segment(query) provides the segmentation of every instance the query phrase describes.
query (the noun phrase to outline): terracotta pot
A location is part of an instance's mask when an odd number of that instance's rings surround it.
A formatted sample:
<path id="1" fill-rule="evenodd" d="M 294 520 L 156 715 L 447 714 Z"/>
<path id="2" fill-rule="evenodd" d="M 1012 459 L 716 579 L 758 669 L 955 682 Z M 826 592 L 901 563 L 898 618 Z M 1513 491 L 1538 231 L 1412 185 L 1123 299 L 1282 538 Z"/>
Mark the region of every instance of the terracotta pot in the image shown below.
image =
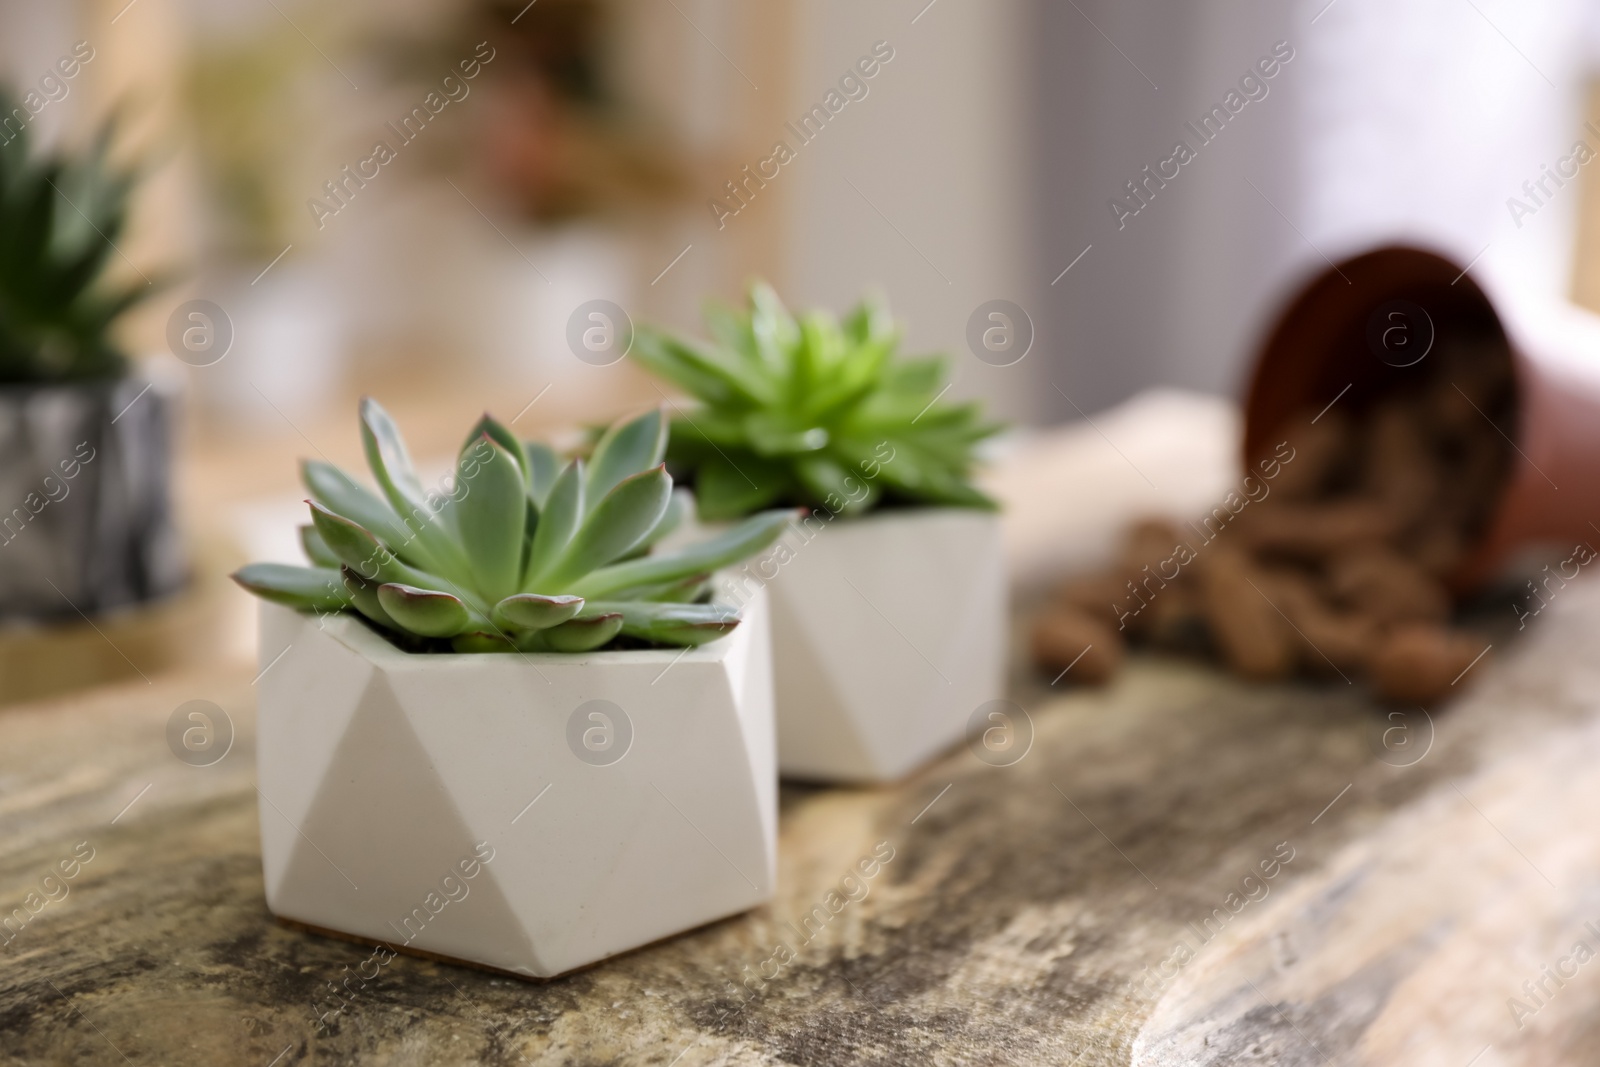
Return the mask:
<path id="1" fill-rule="evenodd" d="M 1600 539 L 1600 321 L 1572 306 L 1539 307 L 1494 290 L 1494 299 L 1460 264 L 1436 252 L 1392 245 L 1352 258 L 1314 277 L 1289 302 L 1256 356 L 1245 408 L 1244 453 L 1248 461 L 1278 440 L 1279 431 L 1301 411 L 1317 411 L 1334 401 L 1358 406 L 1406 379 L 1405 356 L 1377 340 L 1391 324 L 1400 327 L 1393 340 L 1416 345 L 1463 323 L 1502 333 L 1509 349 L 1516 394 L 1512 425 L 1484 426 L 1485 433 L 1501 432 L 1517 450 L 1488 523 L 1450 581 L 1458 594 L 1480 586 L 1499 572 L 1518 548 L 1537 542 L 1564 544 Z M 1444 358 L 1442 353 L 1428 353 L 1421 358 Z"/>

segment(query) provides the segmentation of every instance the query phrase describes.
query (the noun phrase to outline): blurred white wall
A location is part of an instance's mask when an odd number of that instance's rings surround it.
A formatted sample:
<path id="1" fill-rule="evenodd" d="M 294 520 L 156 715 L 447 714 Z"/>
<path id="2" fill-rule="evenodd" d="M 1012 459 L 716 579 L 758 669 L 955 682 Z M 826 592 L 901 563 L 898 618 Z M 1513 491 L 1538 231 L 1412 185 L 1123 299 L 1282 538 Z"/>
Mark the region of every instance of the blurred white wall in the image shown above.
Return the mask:
<path id="1" fill-rule="evenodd" d="M 882 40 L 894 55 L 867 84 L 868 95 L 847 105 L 783 172 L 780 181 L 791 184 L 786 201 L 787 279 L 794 304 L 845 308 L 869 282 L 883 286 L 897 315 L 909 322 L 908 350 L 950 352 L 957 394 L 987 396 L 1004 415 L 1029 420 L 1042 414 L 1037 386 L 1041 366 L 1053 356 L 1038 345 L 1018 364 L 1001 368 L 981 362 L 967 349 L 967 319 L 980 304 L 1000 297 L 1027 307 L 1030 171 L 1022 41 L 1028 7 L 1018 0 L 908 0 L 877 4 L 830 0 L 806 0 L 796 6 L 795 58 L 787 86 L 788 114 L 796 121 Z"/>

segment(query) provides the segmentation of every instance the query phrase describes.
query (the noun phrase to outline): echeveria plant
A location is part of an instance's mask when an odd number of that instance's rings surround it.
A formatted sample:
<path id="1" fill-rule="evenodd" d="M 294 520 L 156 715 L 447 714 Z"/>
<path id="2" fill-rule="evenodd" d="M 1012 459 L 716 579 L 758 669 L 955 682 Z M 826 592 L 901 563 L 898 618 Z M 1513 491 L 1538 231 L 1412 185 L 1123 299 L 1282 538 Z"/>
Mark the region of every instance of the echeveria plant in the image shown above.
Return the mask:
<path id="1" fill-rule="evenodd" d="M 652 547 L 679 523 L 687 506 L 663 464 L 669 423 L 659 409 L 608 429 L 587 457 L 564 463 L 547 445 L 521 441 L 487 414 L 473 429 L 460 452 L 452 483 L 427 492 L 416 475 L 396 425 L 374 400 L 365 399 L 360 410 L 365 451 L 381 496 L 332 465 L 308 460 L 302 466 L 313 522 L 302 529 L 302 544 L 312 566 L 253 563 L 233 575 L 243 587 L 269 600 L 320 613 L 352 608 L 414 649 L 449 647 L 456 651 L 591 651 L 621 636 L 656 645 L 692 646 L 720 638 L 739 622 L 730 608 L 706 602 L 712 573 L 772 544 L 793 514 L 784 510 L 762 513 L 709 540 L 671 553 L 651 554 Z"/>
<path id="2" fill-rule="evenodd" d="M 112 377 L 123 372 L 127 359 L 108 334 L 116 318 L 156 289 L 147 279 L 137 279 L 120 287 L 106 282 L 106 268 L 125 225 L 134 174 L 112 167 L 107 158 L 114 129 L 108 122 L 82 157 L 33 154 L 29 129 L 0 129 L 0 383 L 20 383 Z M 9 93 L 0 89 L 0 118 L 24 112 Z"/>
<path id="3" fill-rule="evenodd" d="M 700 514 L 706 519 L 732 519 L 775 504 L 828 507 L 833 512 L 862 512 L 884 502 L 993 508 L 995 503 L 970 483 L 976 445 L 1002 427 L 982 420 L 977 404 L 941 404 L 947 369 L 943 356 L 898 359 L 899 330 L 883 303 L 866 298 L 840 324 L 829 312 L 815 311 L 795 320 L 769 286 L 758 282 L 751 287 L 747 312 L 712 303 L 704 316 L 715 343 L 703 344 L 651 329 L 638 330 L 632 352 L 645 366 L 689 392 L 700 405 L 673 420 L 669 460 L 674 469 L 691 472 Z"/>

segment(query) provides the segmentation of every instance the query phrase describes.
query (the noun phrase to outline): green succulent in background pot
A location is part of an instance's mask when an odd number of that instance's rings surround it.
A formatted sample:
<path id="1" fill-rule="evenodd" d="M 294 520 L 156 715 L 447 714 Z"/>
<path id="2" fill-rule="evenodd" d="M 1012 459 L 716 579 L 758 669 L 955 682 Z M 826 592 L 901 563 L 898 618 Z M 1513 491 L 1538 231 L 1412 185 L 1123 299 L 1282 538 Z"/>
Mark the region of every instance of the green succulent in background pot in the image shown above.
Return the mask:
<path id="1" fill-rule="evenodd" d="M 690 396 L 673 420 L 668 462 L 693 485 L 701 520 L 722 523 L 774 505 L 802 506 L 808 513 L 759 565 L 744 568 L 741 581 L 765 586 L 773 604 L 781 770 L 809 779 L 869 781 L 896 780 L 961 737 L 982 705 L 1003 695 L 1006 586 L 996 502 L 972 484 L 979 446 L 1002 427 L 983 418 L 978 403 L 946 403 L 947 365 L 943 357 L 900 358 L 900 330 L 881 301 L 866 299 L 840 321 L 824 310 L 793 317 L 770 287 L 757 282 L 743 311 L 712 303 L 706 311 L 709 342 L 642 327 L 635 335 L 632 357 Z"/>
<path id="2" fill-rule="evenodd" d="M 374 400 L 362 403 L 361 430 L 374 487 L 324 462 L 303 464 L 312 522 L 300 531 L 308 565 L 251 563 L 233 577 L 261 599 L 258 748 L 263 854 L 268 903 L 276 915 L 316 927 L 391 942 L 415 892 L 467 855 L 494 891 L 482 905 L 452 909 L 452 921 L 401 923 L 405 947 L 531 976 L 547 977 L 759 904 L 771 895 L 775 873 L 776 791 L 770 637 L 764 596 L 717 603 L 718 572 L 773 544 L 793 512 L 767 511 L 701 542 L 665 552 L 659 546 L 689 509 L 663 464 L 668 422 L 659 409 L 609 428 L 586 457 L 567 460 L 485 415 L 469 433 L 448 479 L 425 488 L 391 419 Z M 548 788 L 560 814 L 536 819 L 530 805 Z M 515 850 L 494 845 L 518 819 Z M 339 857 L 342 879 L 320 853 Z"/>
<path id="3" fill-rule="evenodd" d="M 122 315 L 159 288 L 146 276 L 114 281 L 121 260 L 115 248 L 127 222 L 136 175 L 109 162 L 114 124 L 106 123 L 85 151 L 37 152 L 29 127 L 8 125 L 0 133 L 0 619 L 69 620 L 158 598 L 181 586 L 186 569 L 171 514 L 169 459 L 176 389 L 138 374 L 113 336 Z M 6 91 L 0 90 L 0 115 L 26 114 Z"/>
<path id="4" fill-rule="evenodd" d="M 971 484 L 976 447 L 1003 427 L 983 420 L 978 403 L 944 403 L 947 369 L 945 357 L 898 358 L 900 331 L 883 302 L 866 298 L 841 321 L 820 310 L 795 320 L 768 285 L 753 284 L 746 313 L 713 302 L 705 316 L 714 341 L 708 345 L 648 328 L 635 334 L 634 358 L 691 395 L 698 406 L 674 419 L 669 457 L 674 468 L 691 472 L 702 519 L 728 519 L 778 504 L 825 508 L 853 516 L 883 506 L 995 508 L 994 502 Z"/>

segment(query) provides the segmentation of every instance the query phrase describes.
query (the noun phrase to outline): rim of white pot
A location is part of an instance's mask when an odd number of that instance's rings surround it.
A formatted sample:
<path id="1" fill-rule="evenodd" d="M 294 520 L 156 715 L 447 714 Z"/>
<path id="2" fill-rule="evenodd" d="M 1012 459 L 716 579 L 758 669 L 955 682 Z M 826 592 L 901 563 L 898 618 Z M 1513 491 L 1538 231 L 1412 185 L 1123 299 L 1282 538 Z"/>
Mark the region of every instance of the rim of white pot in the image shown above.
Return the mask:
<path id="1" fill-rule="evenodd" d="M 417 667 L 433 664 L 458 668 L 471 664 L 527 663 L 531 666 L 554 664 L 565 665 L 623 663 L 712 663 L 722 660 L 739 635 L 744 622 L 720 638 L 699 646 L 682 646 L 569 653 L 548 651 L 514 652 L 409 652 L 397 646 L 352 612 L 340 611 L 323 615 L 323 628 L 331 637 L 368 660 L 386 665 Z M 315 612 L 296 612 L 315 617 Z"/>

